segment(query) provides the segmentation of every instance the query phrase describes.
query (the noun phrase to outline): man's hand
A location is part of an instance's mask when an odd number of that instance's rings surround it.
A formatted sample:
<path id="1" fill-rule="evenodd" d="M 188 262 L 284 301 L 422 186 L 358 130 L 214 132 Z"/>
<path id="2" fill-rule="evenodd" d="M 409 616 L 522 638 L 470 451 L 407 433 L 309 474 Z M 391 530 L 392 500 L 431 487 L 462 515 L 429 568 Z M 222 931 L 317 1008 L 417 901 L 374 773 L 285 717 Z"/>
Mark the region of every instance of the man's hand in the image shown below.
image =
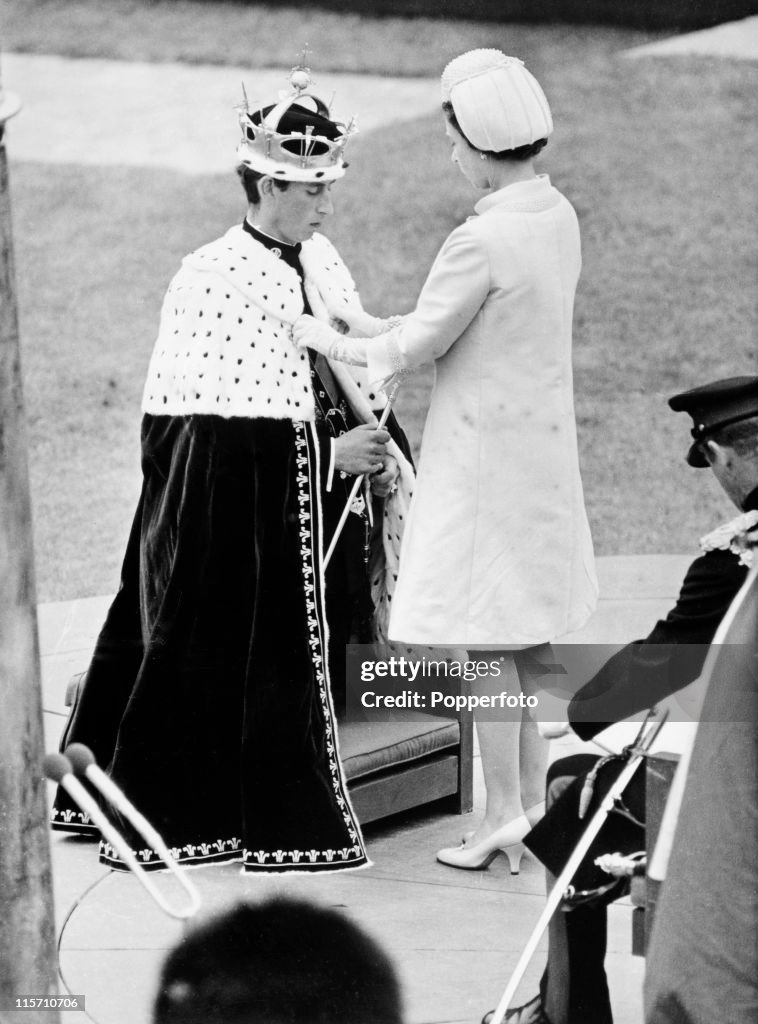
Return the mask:
<path id="1" fill-rule="evenodd" d="M 354 475 L 382 473 L 386 457 L 386 446 L 390 438 L 389 432 L 383 428 L 379 429 L 370 424 L 363 424 L 336 438 L 334 442 L 335 466 L 338 470 Z"/>
<path id="2" fill-rule="evenodd" d="M 370 480 L 371 492 L 379 498 L 387 498 L 392 491 L 399 474 L 399 468 L 397 462 L 393 456 L 387 455 L 384 461 L 384 465 L 382 470 L 371 475 Z"/>

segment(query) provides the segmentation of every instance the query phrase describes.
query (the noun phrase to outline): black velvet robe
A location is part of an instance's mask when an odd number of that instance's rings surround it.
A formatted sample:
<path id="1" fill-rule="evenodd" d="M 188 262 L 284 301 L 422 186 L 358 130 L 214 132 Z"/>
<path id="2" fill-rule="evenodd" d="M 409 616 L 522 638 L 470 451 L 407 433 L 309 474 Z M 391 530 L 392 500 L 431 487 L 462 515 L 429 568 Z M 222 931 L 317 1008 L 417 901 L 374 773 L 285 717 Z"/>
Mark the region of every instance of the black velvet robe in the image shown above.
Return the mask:
<path id="1" fill-rule="evenodd" d="M 332 491 L 326 491 L 331 435 L 354 425 L 349 415 L 329 417 L 330 390 L 313 371 L 320 421 L 313 423 L 264 418 L 144 415 L 142 430 L 143 486 L 122 569 L 122 579 L 60 746 L 81 741 L 161 834 L 178 861 L 195 865 L 242 859 L 246 871 L 312 871 L 357 867 L 368 863 L 359 827 L 351 809 L 338 755 L 332 681 L 344 675 L 344 642 L 370 619 L 368 572 L 363 556 L 367 537 L 364 519 L 351 513 L 326 575 L 321 562 L 353 481 L 337 475 Z M 54 829 L 98 834 L 61 788 L 53 812 Z M 162 867 L 154 851 L 114 814 L 146 869 Z M 101 861 L 117 869 L 125 866 L 109 844 L 101 845 Z M 388 425 L 407 452 L 407 445 L 392 416 Z"/>
<path id="2" fill-rule="evenodd" d="M 196 864 L 243 858 L 246 870 L 314 870 L 367 863 L 358 827 L 350 809 L 336 750 L 334 713 L 326 668 L 326 618 L 318 544 L 323 522 L 319 491 L 322 453 L 314 426 L 287 421 L 145 416 L 142 431 L 144 483 L 124 562 L 121 586 L 109 613 L 62 745 L 82 741 L 158 830 L 180 861 Z M 83 831 L 80 815 L 67 822 L 68 797 L 58 794 L 54 827 Z M 142 840 L 129 835 L 145 867 L 160 865 Z M 115 868 L 123 865 L 107 844 L 100 857 Z"/>

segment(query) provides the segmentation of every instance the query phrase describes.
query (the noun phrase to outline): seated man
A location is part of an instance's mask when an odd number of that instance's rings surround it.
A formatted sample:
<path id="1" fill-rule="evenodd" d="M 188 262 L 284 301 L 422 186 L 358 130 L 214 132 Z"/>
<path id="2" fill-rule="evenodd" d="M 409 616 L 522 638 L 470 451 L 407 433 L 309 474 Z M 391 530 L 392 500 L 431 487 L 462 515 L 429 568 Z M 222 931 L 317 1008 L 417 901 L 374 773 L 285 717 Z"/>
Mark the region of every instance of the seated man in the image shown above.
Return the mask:
<path id="1" fill-rule="evenodd" d="M 705 552 L 692 563 L 683 582 L 676 605 L 643 641 L 634 642 L 617 653 L 570 701 L 568 718 L 575 733 L 588 741 L 612 723 L 643 711 L 696 679 L 716 629 L 746 577 L 747 568 L 730 544 L 738 530 L 758 521 L 758 377 L 743 377 L 720 381 L 674 396 L 668 404 L 675 411 L 687 411 L 694 419 L 693 439 L 686 461 L 693 467 L 710 467 L 729 498 L 748 515 L 700 541 Z M 548 961 L 537 998 L 505 1016 L 513 1024 L 611 1024 L 612 1016 L 604 965 L 606 945 L 606 906 L 625 890 L 594 866 L 594 858 L 605 852 L 631 853 L 645 847 L 644 771 L 638 770 L 623 795 L 624 814 L 611 813 L 573 880 L 574 895 L 552 918 L 549 933 Z M 557 761 L 547 773 L 547 813 L 524 841 L 548 868 L 548 889 L 561 870 L 603 796 L 626 762 L 616 759 L 608 761 L 599 771 L 590 803 L 581 819 L 579 813 L 580 796 L 587 776 L 600 758 L 582 754 Z"/>
<path id="2" fill-rule="evenodd" d="M 377 943 L 341 913 L 297 900 L 278 898 L 256 905 L 241 904 L 194 930 L 170 953 L 163 967 L 153 1014 L 153 1024 L 402 1024 L 401 994 L 393 965 Z"/>

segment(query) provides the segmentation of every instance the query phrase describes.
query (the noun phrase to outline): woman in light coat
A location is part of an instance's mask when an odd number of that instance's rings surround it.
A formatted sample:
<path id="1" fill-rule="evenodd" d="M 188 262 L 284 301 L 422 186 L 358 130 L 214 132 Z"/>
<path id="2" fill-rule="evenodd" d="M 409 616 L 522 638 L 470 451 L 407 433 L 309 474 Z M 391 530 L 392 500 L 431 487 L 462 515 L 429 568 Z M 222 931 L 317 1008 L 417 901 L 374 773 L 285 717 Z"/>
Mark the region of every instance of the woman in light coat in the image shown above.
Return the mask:
<path id="1" fill-rule="evenodd" d="M 454 162 L 473 186 L 487 193 L 475 206 L 476 214 L 452 232 L 438 254 L 413 313 L 381 322 L 354 305 L 331 312 L 368 341 L 345 337 L 306 316 L 295 325 L 295 340 L 334 359 L 367 365 L 371 381 L 386 381 L 401 372 L 434 361 L 436 379 L 422 441 L 417 483 L 401 553 L 400 572 L 390 623 L 390 637 L 407 643 L 465 647 L 481 661 L 497 660 L 500 671 L 477 680 L 477 694 L 532 687 L 525 665 L 549 658 L 548 642 L 583 625 L 596 605 L 597 590 L 591 538 L 583 501 L 574 419 L 571 352 L 573 303 L 581 264 L 579 229 L 573 207 L 532 164 L 553 128 L 550 110 L 540 86 L 520 61 L 494 50 L 475 50 L 453 60 L 442 75 L 443 107 Z M 481 868 L 500 852 L 508 852 L 512 870 L 518 870 L 518 843 L 542 810 L 545 752 L 533 721 L 525 713 L 518 723 L 503 721 L 476 719 L 488 797 L 484 820 L 461 848 L 441 850 L 437 858 L 458 867 Z"/>

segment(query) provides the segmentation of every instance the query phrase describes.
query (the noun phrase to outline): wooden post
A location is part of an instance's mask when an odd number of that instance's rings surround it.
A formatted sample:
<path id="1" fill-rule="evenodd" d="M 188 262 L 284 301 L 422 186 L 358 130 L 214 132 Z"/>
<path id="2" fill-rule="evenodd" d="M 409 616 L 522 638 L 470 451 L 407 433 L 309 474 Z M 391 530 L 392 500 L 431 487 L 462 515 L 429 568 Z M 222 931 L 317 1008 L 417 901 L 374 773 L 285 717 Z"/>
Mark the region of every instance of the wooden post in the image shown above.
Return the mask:
<path id="1" fill-rule="evenodd" d="M 19 341 L 6 150 L 4 143 L 5 123 L 20 107 L 18 100 L 0 89 L 0 1020 L 21 1019 L 18 1014 L 6 1015 L 19 995 L 57 995 L 54 914 L 45 782 L 41 767 L 44 754 L 40 665 L 37 628 L 31 512 L 25 424 L 21 382 Z M 24 1010 L 23 1024 L 57 1024 L 59 1018 L 56 1010 Z"/>

